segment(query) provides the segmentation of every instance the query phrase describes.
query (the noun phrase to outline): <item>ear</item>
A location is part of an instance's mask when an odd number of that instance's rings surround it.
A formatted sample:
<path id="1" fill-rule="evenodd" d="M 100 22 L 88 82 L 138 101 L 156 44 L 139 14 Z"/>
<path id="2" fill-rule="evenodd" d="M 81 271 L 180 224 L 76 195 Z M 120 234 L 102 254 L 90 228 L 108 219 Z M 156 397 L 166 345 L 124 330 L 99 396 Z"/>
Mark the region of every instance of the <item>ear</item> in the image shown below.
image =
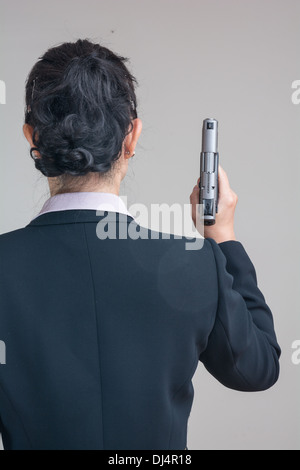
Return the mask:
<path id="1" fill-rule="evenodd" d="M 141 119 L 137 118 L 132 121 L 132 123 L 133 127 L 130 133 L 126 136 L 125 143 L 125 149 L 130 153 L 128 154 L 125 153 L 125 158 L 130 158 L 133 153 L 134 153 L 136 145 L 140 136 L 142 129 L 142 123 Z"/>
<path id="2" fill-rule="evenodd" d="M 33 131 L 33 127 L 28 124 L 24 124 L 23 127 L 23 132 L 25 137 L 29 143 L 30 145 L 30 147 L 34 147 L 34 145 L 32 139 Z"/>

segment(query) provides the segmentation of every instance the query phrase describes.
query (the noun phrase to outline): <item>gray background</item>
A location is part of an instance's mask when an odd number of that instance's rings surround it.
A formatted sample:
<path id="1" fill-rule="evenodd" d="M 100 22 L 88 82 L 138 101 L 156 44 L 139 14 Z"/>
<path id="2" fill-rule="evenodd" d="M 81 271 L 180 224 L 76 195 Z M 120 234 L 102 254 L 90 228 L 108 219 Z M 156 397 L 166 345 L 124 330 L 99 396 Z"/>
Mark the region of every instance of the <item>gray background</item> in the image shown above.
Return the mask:
<path id="1" fill-rule="evenodd" d="M 141 139 L 122 190 L 129 202 L 186 204 L 199 172 L 200 130 L 203 118 L 214 117 L 219 120 L 219 144 L 221 162 L 239 199 L 236 215 L 236 235 L 245 247 L 256 267 L 259 285 L 273 312 L 282 352 L 280 381 L 270 390 L 262 393 L 246 394 L 228 390 L 212 378 L 200 364 L 194 378 L 195 397 L 188 429 L 188 448 L 193 449 L 300 449 L 299 367 L 291 363 L 291 345 L 300 335 L 298 290 L 299 286 L 299 152 L 300 136 L 299 127 L 300 107 L 291 103 L 291 83 L 300 77 L 299 45 L 300 41 L 300 0 L 89 0 L 15 1 L 0 0 L 1 41 L 0 78 L 7 83 L 7 104 L 0 106 L 1 132 L 0 146 L 1 150 L 0 201 L 1 206 L 0 233 L 24 226 L 40 209 L 48 194 L 44 179 L 34 168 L 22 131 L 24 99 L 24 82 L 30 69 L 41 54 L 53 45 L 86 37 L 98 42 L 131 59 L 129 66 L 138 79 L 139 116 L 144 124 Z"/>

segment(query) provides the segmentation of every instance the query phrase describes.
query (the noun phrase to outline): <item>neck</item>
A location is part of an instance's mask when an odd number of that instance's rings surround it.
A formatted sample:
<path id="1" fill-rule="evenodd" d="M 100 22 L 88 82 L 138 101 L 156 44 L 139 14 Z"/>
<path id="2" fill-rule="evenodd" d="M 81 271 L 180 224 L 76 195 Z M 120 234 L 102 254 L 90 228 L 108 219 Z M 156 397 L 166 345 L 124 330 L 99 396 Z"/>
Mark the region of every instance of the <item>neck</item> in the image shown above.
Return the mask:
<path id="1" fill-rule="evenodd" d="M 89 173 L 84 176 L 79 176 L 63 175 L 59 177 L 48 178 L 50 193 L 51 197 L 58 194 L 74 192 L 100 192 L 111 193 L 119 196 L 121 178 L 116 177 L 116 175 L 112 176 L 111 174 L 103 175 L 98 174 L 100 173 Z"/>

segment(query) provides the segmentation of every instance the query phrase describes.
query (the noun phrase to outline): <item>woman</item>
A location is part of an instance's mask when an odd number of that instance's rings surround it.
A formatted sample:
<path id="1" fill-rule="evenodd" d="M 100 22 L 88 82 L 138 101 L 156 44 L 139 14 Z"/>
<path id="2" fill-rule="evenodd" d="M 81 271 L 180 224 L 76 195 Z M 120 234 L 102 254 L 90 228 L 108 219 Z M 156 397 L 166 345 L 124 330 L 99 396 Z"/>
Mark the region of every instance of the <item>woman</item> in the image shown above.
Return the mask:
<path id="1" fill-rule="evenodd" d="M 2 435 L 5 449 L 186 449 L 187 423 L 193 400 L 192 378 L 200 360 L 215 378 L 227 387 L 242 391 L 266 390 L 278 379 L 280 350 L 275 336 L 272 315 L 257 285 L 255 270 L 241 243 L 235 239 L 233 221 L 237 197 L 230 188 L 225 172 L 220 168 L 220 190 L 219 211 L 215 226 L 206 227 L 204 246 L 198 250 L 185 250 L 185 238 L 166 237 L 138 226 L 118 196 L 121 180 L 125 177 L 129 160 L 134 153 L 143 126 L 136 112 L 135 79 L 125 66 L 126 59 L 87 39 L 50 48 L 30 71 L 26 86 L 26 110 L 24 130 L 36 168 L 48 178 L 51 196 L 39 214 L 24 228 L 0 236 L 1 269 L 0 300 L 1 339 L 6 345 L 6 365 L 0 366 L 0 411 Z M 117 237 L 99 237 L 99 222 L 114 224 Z M 198 198 L 198 187 L 194 186 L 190 201 L 195 209 Z M 131 237 L 132 226 L 141 236 Z"/>

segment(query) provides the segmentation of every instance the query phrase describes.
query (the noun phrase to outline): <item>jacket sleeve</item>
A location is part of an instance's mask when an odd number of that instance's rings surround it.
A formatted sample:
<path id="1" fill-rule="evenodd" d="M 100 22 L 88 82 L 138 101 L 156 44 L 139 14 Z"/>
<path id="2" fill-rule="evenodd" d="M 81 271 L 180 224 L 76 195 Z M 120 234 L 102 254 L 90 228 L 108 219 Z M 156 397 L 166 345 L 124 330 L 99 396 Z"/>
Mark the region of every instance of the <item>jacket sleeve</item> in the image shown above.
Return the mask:
<path id="1" fill-rule="evenodd" d="M 258 287 L 255 269 L 242 244 L 237 241 L 229 241 L 218 244 L 211 238 L 207 238 L 211 245 L 214 255 L 216 266 L 218 282 L 218 305 L 214 325 L 208 339 L 207 346 L 199 358 L 209 372 L 220 382 L 227 387 L 241 391 L 261 391 L 269 388 L 277 381 L 279 374 L 279 359 L 281 352 L 275 334 L 272 314 L 261 292 Z"/>

